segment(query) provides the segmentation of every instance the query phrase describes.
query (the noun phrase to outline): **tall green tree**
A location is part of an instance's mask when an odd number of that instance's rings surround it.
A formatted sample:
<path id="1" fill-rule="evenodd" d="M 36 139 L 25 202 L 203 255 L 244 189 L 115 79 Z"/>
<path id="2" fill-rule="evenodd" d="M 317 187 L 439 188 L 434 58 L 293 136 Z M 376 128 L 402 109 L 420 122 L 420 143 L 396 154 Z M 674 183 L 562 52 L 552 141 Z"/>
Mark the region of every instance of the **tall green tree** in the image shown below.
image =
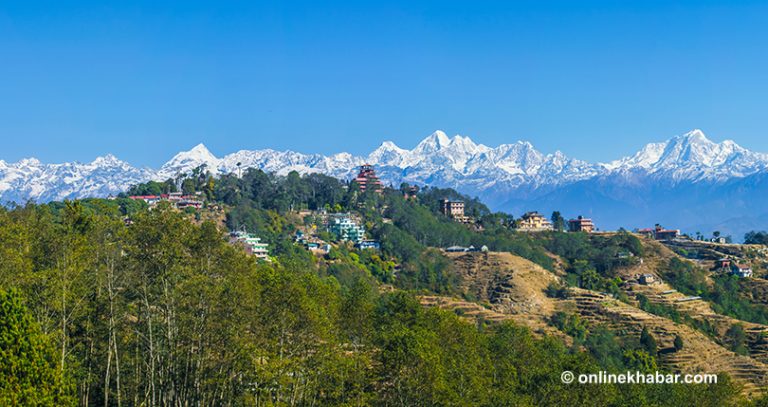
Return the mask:
<path id="1" fill-rule="evenodd" d="M 68 375 L 61 375 L 58 368 L 59 363 L 56 349 L 52 339 L 43 333 L 23 303 L 20 293 L 15 290 L 0 290 L 0 405 L 9 406 L 55 406 L 76 405 Z"/>
<path id="2" fill-rule="evenodd" d="M 553 225 L 554 230 L 561 232 L 565 231 L 565 220 L 564 218 L 559 211 L 554 211 L 551 216 L 551 220 Z"/>

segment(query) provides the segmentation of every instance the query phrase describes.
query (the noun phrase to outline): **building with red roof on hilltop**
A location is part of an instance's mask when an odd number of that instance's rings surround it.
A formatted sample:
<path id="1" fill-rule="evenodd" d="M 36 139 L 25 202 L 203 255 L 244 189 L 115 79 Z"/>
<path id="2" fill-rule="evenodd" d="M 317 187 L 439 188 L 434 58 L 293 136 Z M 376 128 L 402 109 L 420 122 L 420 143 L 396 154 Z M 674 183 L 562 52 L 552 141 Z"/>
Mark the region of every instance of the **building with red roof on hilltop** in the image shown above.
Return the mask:
<path id="1" fill-rule="evenodd" d="M 593 222 L 591 219 L 585 218 L 582 216 L 578 216 L 578 218 L 569 220 L 568 226 L 570 232 L 583 232 L 590 233 L 594 231 L 595 227 Z"/>
<path id="2" fill-rule="evenodd" d="M 381 182 L 375 172 L 373 165 L 367 164 L 363 164 L 360 168 L 360 170 L 357 176 L 354 180 L 359 186 L 360 190 L 364 192 L 367 190 L 371 190 L 380 193 L 383 191 L 383 186 Z"/>

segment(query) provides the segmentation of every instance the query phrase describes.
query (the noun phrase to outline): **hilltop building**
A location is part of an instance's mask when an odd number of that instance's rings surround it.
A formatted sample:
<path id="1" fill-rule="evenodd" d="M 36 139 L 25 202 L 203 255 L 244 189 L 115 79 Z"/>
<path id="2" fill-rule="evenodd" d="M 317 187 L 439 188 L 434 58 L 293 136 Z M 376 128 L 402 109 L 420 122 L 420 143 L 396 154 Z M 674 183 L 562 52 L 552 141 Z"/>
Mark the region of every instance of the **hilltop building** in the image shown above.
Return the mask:
<path id="1" fill-rule="evenodd" d="M 242 231 L 235 231 L 230 234 L 230 243 L 238 243 L 243 245 L 248 253 L 259 259 L 268 260 L 269 253 L 267 248 L 269 244 L 261 242 L 261 239 L 252 234 Z"/>
<path id="2" fill-rule="evenodd" d="M 381 194 L 383 190 L 383 186 L 381 182 L 375 172 L 373 165 L 369 164 L 363 164 L 360 168 L 360 170 L 357 176 L 354 180 L 359 186 L 360 190 L 364 192 L 368 190 L 374 191 Z"/>
<path id="3" fill-rule="evenodd" d="M 531 211 L 524 214 L 518 222 L 517 227 L 518 230 L 529 231 L 542 231 L 553 230 L 553 225 L 547 218 L 535 211 Z"/>
<path id="4" fill-rule="evenodd" d="M 440 209 L 441 213 L 447 216 L 452 218 L 457 217 L 463 217 L 464 215 L 465 205 L 463 201 L 455 201 L 447 199 L 440 199 Z"/>
<path id="5" fill-rule="evenodd" d="M 446 216 L 458 222 L 465 223 L 471 223 L 472 219 L 468 216 L 465 215 L 465 203 L 461 201 L 445 199 L 441 199 L 439 202 L 440 206 L 440 212 Z"/>
<path id="6" fill-rule="evenodd" d="M 652 229 L 650 228 L 640 229 L 635 232 L 643 236 L 657 240 L 673 240 L 680 236 L 681 234 L 680 230 L 676 229 L 664 229 L 661 225 L 657 225 Z"/>
<path id="7" fill-rule="evenodd" d="M 594 231 L 595 227 L 594 223 L 591 219 L 585 218 L 582 216 L 578 216 L 578 218 L 569 220 L 568 223 L 568 228 L 570 232 L 583 232 L 590 233 Z"/>

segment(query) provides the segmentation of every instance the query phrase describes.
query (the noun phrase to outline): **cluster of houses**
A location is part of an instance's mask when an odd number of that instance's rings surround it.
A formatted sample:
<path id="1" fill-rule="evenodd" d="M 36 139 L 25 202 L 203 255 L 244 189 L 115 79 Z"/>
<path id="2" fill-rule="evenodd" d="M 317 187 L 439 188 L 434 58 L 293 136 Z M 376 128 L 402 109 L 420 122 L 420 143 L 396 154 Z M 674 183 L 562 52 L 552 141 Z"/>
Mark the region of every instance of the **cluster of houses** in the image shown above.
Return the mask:
<path id="1" fill-rule="evenodd" d="M 535 211 L 525 212 L 516 223 L 516 229 L 520 231 L 550 231 L 555 229 L 551 221 L 541 214 Z M 594 222 L 590 219 L 579 215 L 576 219 L 570 219 L 567 223 L 567 230 L 570 232 L 580 232 L 591 233 L 595 231 L 596 229 Z"/>
<path id="2" fill-rule="evenodd" d="M 178 209 L 192 208 L 199 209 L 203 207 L 202 192 L 197 192 L 192 195 L 186 195 L 181 192 L 172 192 L 168 194 L 154 195 L 141 195 L 129 196 L 130 199 L 137 200 L 141 200 L 147 203 L 151 207 L 162 201 L 167 201 L 173 204 Z"/>
<path id="3" fill-rule="evenodd" d="M 315 236 L 309 235 L 304 233 L 304 232 L 300 230 L 296 232 L 294 239 L 296 243 L 301 245 L 311 252 L 317 255 L 324 255 L 330 253 L 331 245 Z"/>

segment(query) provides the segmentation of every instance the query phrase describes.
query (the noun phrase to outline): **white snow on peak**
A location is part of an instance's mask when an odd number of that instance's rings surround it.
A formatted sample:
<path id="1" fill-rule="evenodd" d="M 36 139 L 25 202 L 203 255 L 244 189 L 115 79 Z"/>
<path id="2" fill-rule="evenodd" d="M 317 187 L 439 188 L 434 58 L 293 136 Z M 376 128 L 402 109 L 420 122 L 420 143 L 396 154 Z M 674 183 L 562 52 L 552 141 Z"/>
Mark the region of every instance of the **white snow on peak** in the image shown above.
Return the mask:
<path id="1" fill-rule="evenodd" d="M 164 180 L 189 174 L 201 166 L 214 175 L 242 173 L 252 168 L 283 175 L 295 170 L 301 173 L 321 173 L 344 179 L 353 178 L 359 165 L 366 162 L 375 165 L 382 180 L 387 184 L 398 185 L 402 182 L 452 187 L 475 194 L 492 193 L 503 194 L 518 188 L 548 188 L 602 176 L 616 176 L 628 179 L 643 177 L 674 182 L 707 180 L 716 182 L 768 170 L 768 155 L 750 151 L 729 140 L 718 143 L 709 140 L 701 130 L 694 130 L 662 142 L 647 144 L 635 154 L 606 164 L 593 164 L 568 157 L 560 151 L 550 154 L 540 153 L 530 142 L 522 141 L 491 147 L 476 143 L 469 137 L 458 135 L 451 138 L 439 130 L 426 137 L 409 151 L 388 140 L 366 156 L 357 156 L 344 152 L 326 156 L 268 149 L 256 150 L 241 150 L 218 159 L 201 143 L 187 151 L 179 152 L 158 170 L 138 169 L 110 154 L 98 158 L 87 164 L 76 163 L 45 164 L 31 157 L 14 163 L 0 162 L 0 201 L 24 202 L 29 199 L 42 201 L 113 195 L 125 190 L 131 185 L 149 180 Z"/>
<path id="2" fill-rule="evenodd" d="M 656 177 L 668 179 L 675 181 L 688 180 L 721 180 L 731 177 L 742 177 L 765 169 L 768 162 L 768 155 L 749 151 L 730 140 L 717 143 L 707 138 L 703 131 L 697 129 L 672 138 L 665 142 L 650 143 L 633 156 L 621 159 L 604 165 L 608 170 L 626 173 L 631 172 L 643 171 Z"/>
<path id="3" fill-rule="evenodd" d="M 195 169 L 203 165 L 205 166 L 207 170 L 215 174 L 219 174 L 219 166 L 222 162 L 210 152 L 204 144 L 200 143 L 188 151 L 184 151 L 177 154 L 169 161 L 160 168 L 158 174 L 161 179 L 173 178 L 189 174 Z"/>

